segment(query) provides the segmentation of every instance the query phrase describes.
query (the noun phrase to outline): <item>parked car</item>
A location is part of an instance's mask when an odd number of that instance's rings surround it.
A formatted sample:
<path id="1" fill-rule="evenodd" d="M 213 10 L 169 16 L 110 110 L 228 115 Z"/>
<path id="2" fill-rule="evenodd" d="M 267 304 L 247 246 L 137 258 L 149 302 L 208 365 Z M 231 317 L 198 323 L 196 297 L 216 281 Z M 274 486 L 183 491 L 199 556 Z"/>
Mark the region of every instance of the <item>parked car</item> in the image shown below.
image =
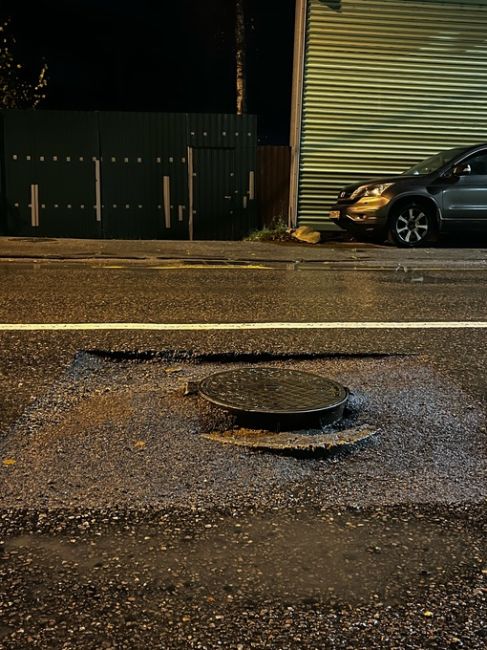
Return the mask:
<path id="1" fill-rule="evenodd" d="M 423 161 L 401 174 L 373 180 L 345 187 L 340 193 L 335 205 L 331 207 L 330 218 L 340 226 L 358 236 L 380 241 L 390 236 L 397 245 L 408 247 L 417 247 L 433 241 L 443 232 L 460 231 L 464 233 L 483 231 L 487 233 L 487 143 L 473 146 L 445 150 Z"/>

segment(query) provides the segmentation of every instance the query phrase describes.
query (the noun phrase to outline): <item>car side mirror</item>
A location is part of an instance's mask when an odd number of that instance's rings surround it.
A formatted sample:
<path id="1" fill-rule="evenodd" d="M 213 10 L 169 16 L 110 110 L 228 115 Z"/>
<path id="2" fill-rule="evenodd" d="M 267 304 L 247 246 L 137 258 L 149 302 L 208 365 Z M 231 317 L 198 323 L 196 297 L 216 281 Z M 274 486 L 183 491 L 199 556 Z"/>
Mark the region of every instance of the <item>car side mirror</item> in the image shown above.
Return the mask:
<path id="1" fill-rule="evenodd" d="M 461 163 L 459 164 L 454 166 L 452 171 L 452 175 L 458 177 L 467 175 L 471 174 L 471 168 L 470 164 L 466 163 Z"/>

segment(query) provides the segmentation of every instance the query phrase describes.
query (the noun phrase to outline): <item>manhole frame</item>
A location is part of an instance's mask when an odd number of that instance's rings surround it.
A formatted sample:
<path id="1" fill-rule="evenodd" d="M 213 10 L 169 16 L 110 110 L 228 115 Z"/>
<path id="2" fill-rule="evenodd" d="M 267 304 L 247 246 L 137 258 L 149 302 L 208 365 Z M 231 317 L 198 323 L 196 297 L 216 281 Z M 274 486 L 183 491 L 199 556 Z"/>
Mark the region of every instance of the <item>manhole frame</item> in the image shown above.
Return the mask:
<path id="1" fill-rule="evenodd" d="M 255 366 L 247 366 L 243 368 L 236 368 L 211 374 L 200 382 L 198 392 L 201 397 L 212 404 L 242 418 L 264 418 L 268 420 L 290 421 L 294 422 L 302 418 L 303 424 L 311 418 L 323 420 L 328 424 L 337 421 L 342 417 L 344 409 L 350 395 L 349 389 L 336 381 L 315 373 L 287 368 L 277 368 L 266 366 L 261 367 Z M 306 376 L 325 383 L 337 391 L 338 397 L 333 401 L 310 408 L 296 409 L 276 409 L 249 407 L 245 408 L 221 399 L 205 391 L 205 383 L 221 376 L 235 374 L 247 370 L 254 370 L 269 371 L 276 373 L 283 371 L 293 374 Z"/>

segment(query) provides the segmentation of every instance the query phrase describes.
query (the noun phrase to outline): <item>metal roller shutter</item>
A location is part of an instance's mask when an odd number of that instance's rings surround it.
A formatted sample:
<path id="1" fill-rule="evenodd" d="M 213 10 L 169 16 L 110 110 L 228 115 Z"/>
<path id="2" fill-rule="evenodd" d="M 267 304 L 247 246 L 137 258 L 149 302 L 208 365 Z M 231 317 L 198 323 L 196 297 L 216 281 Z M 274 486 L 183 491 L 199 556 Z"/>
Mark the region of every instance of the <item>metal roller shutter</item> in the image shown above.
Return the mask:
<path id="1" fill-rule="evenodd" d="M 298 221 L 324 230 L 327 225 L 327 213 L 341 186 L 369 178 L 403 171 L 419 160 L 444 148 L 487 141 L 487 3 L 468 1 L 347 0 L 343 1 L 308 0 L 303 87 L 298 203 Z"/>

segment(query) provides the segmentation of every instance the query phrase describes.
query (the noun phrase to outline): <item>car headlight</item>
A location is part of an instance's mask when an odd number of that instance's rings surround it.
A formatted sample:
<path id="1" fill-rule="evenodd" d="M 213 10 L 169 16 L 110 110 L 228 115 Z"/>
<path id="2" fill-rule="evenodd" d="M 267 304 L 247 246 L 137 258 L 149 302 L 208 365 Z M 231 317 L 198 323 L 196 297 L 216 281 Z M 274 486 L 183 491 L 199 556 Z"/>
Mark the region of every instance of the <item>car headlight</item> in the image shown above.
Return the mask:
<path id="1" fill-rule="evenodd" d="M 364 185 L 357 188 L 351 195 L 351 199 L 366 197 L 371 196 L 381 196 L 393 183 L 380 183 L 382 184 L 370 185 Z"/>

